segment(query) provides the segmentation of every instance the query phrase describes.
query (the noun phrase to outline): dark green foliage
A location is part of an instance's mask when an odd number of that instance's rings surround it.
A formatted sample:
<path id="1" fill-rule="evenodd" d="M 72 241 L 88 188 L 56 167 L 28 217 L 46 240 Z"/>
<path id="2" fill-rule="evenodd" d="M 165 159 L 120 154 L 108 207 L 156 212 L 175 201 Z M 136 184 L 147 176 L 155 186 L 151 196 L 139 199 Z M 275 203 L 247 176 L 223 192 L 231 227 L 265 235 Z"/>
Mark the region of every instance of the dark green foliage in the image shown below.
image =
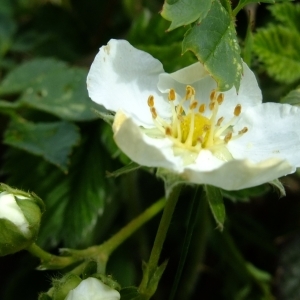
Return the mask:
<path id="1" fill-rule="evenodd" d="M 300 12 L 300 8 L 299 4 L 285 3 L 270 6 L 271 13 L 277 22 L 272 22 L 266 27 L 259 30 L 255 36 L 254 41 L 254 52 L 258 55 L 259 59 L 266 69 L 269 75 L 278 81 L 284 83 L 291 83 L 298 82 L 300 78 L 300 46 L 298 42 L 300 37 L 300 27 L 299 22 Z"/>
<path id="2" fill-rule="evenodd" d="M 237 72 L 241 44 L 244 60 L 253 63 L 252 69 L 263 72 L 258 78 L 264 94 L 282 98 L 281 102 L 299 106 L 300 102 L 299 84 L 300 76 L 300 9 L 297 3 L 284 3 L 269 6 L 269 19 L 264 5 L 258 6 L 256 21 L 266 27 L 253 30 L 241 8 L 251 2 L 247 0 L 235 1 L 232 12 L 229 1 L 179 0 L 136 0 L 110 1 L 88 0 L 55 1 L 27 0 L 0 0 L 0 128 L 2 139 L 0 150 L 0 181 L 21 189 L 34 192 L 45 201 L 46 210 L 43 214 L 37 244 L 57 255 L 61 247 L 83 248 L 102 243 L 163 195 L 163 183 L 154 176 L 156 171 L 143 168 L 131 162 L 116 146 L 110 125 L 103 122 L 95 110 L 109 123 L 112 115 L 89 99 L 86 88 L 86 75 L 96 53 L 110 38 L 125 38 L 138 48 L 150 53 L 162 62 L 166 72 L 172 72 L 200 60 L 218 82 L 220 89 L 225 90 L 233 86 L 238 87 L 241 74 Z M 178 202 L 166 240 L 156 276 L 161 276 L 165 261 L 169 260 L 153 300 L 169 300 L 177 273 L 175 300 L 203 299 L 290 300 L 299 299 L 299 240 L 297 232 L 299 228 L 299 177 L 296 175 L 287 179 L 240 191 L 225 191 L 206 185 L 200 204 L 191 201 L 194 194 L 193 187 L 184 188 Z M 39 262 L 23 251 L 0 259 L 0 300 L 13 300 L 21 298 L 27 300 L 51 298 L 45 293 L 50 287 L 51 279 L 62 278 L 62 273 L 36 271 Z M 109 260 L 107 271 L 121 286 L 121 300 L 141 300 L 138 288 L 142 274 L 142 261 L 148 260 L 159 221 L 157 217 L 141 229 L 120 247 Z M 86 278 L 97 272 L 95 261 L 89 261 L 81 277 Z M 242 34 L 237 39 L 236 31 L 247 32 L 247 42 Z M 182 7 L 191 2 L 189 9 L 182 13 Z M 265 72 L 278 82 L 266 80 Z M 169 183 L 176 183 L 174 178 L 168 178 Z M 232 17 L 240 11 L 237 21 Z M 267 25 L 262 23 L 266 20 L 272 21 Z M 28 245 L 24 240 L 21 248 Z"/>

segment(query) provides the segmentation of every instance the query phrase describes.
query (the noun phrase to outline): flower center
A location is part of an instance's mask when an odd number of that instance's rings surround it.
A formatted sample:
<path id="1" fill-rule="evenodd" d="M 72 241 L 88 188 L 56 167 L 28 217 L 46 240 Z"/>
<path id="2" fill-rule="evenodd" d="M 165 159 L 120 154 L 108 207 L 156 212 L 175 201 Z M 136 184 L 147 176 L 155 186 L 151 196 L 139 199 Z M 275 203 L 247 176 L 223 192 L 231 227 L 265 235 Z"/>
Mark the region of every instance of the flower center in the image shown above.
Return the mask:
<path id="1" fill-rule="evenodd" d="M 172 113 L 171 121 L 166 121 L 158 115 L 155 106 L 154 96 L 150 95 L 148 99 L 148 104 L 156 128 L 164 135 L 173 141 L 174 147 L 194 152 L 199 153 L 201 149 L 208 149 L 215 154 L 230 141 L 239 137 L 249 130 L 246 126 L 234 135 L 233 128 L 237 118 L 241 113 L 243 107 L 239 104 L 235 106 L 231 120 L 223 125 L 224 117 L 222 116 L 217 119 L 219 106 L 224 102 L 224 94 L 213 90 L 210 95 L 210 99 L 208 109 L 205 104 L 202 104 L 195 98 L 196 94 L 195 89 L 191 86 L 187 84 L 185 96 L 175 106 L 176 94 L 175 89 L 170 89 L 168 97 Z M 185 102 L 189 102 L 187 106 Z"/>

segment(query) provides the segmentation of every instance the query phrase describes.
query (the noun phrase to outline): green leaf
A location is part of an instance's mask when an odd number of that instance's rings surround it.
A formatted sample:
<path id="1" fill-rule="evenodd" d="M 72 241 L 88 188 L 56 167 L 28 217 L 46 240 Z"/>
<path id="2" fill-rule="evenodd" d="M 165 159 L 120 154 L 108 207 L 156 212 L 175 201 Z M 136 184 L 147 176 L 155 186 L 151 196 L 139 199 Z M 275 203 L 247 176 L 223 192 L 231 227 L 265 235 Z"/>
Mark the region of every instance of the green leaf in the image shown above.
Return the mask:
<path id="1" fill-rule="evenodd" d="M 112 215 L 112 211 L 118 208 L 113 196 L 116 191 L 116 188 L 111 181 L 106 178 L 105 174 L 110 162 L 109 156 L 101 144 L 99 128 L 94 122 L 86 131 L 86 136 L 89 132 L 87 139 L 74 155 L 74 162 L 70 170 L 70 175 L 65 184 L 61 186 L 61 192 L 67 187 L 66 193 L 61 193 L 59 195 L 52 194 L 53 200 L 57 204 L 63 201 L 65 205 L 60 235 L 67 247 L 75 248 L 79 245 L 89 245 L 93 240 L 93 236 L 95 227 L 100 220 L 107 208 L 110 208 L 110 215 Z M 107 226 L 103 221 L 97 231 L 97 239 L 107 231 Z M 51 210 L 56 211 L 55 204 Z M 48 214 L 48 218 L 51 218 L 51 214 Z"/>
<path id="2" fill-rule="evenodd" d="M 19 120 L 13 120 L 9 125 L 5 133 L 4 139 L 4 143 L 42 157 L 47 161 L 59 167 L 66 173 L 68 169 L 69 159 L 73 147 L 78 144 L 80 137 L 77 126 L 73 124 L 66 122 L 40 123 L 32 123 L 25 120 Z"/>
<path id="3" fill-rule="evenodd" d="M 283 98 L 282 98 L 280 102 L 298 106 L 300 105 L 300 87 L 299 87 L 296 89 L 291 91 Z"/>
<path id="4" fill-rule="evenodd" d="M 57 60 L 51 59 L 36 59 L 24 63 L 9 73 L 0 84 L 0 94 L 8 94 L 19 93 L 21 92 L 30 86 L 35 82 L 40 81 L 49 74 L 53 73 L 59 73 L 67 69 L 67 65 L 63 62 Z"/>
<path id="5" fill-rule="evenodd" d="M 222 193 L 220 189 L 216 187 L 208 185 L 205 185 L 206 197 L 207 200 L 209 204 L 211 211 L 219 229 L 222 231 L 223 229 L 226 215 L 225 208 L 223 201 L 223 197 Z"/>
<path id="6" fill-rule="evenodd" d="M 96 115 L 92 110 L 92 108 L 100 110 L 100 106 L 90 100 L 87 94 L 86 81 L 87 71 L 77 68 L 70 68 L 58 73 L 54 72 L 46 76 L 39 81 L 34 83 L 31 87 L 27 89 L 20 99 L 20 101 L 33 108 L 41 110 L 55 115 L 63 119 L 71 121 L 84 121 L 96 119 Z"/>
<path id="7" fill-rule="evenodd" d="M 89 99 L 86 87 L 86 81 L 87 71 L 83 69 L 72 67 L 68 67 L 65 63 L 52 59 L 37 59 L 32 61 L 25 63 L 11 72 L 7 76 L 2 82 L 0 86 L 0 94 L 7 94 L 22 93 L 20 100 L 21 104 L 58 116 L 60 118 L 71 121 L 85 121 L 92 120 L 97 118 L 96 114 L 91 109 L 101 110 L 101 107 Z"/>
<path id="8" fill-rule="evenodd" d="M 286 196 L 286 194 L 285 189 L 283 185 L 280 181 L 279 179 L 276 179 L 268 183 L 272 186 L 273 186 L 277 193 L 278 193 L 280 199 L 281 198 Z"/>
<path id="9" fill-rule="evenodd" d="M 280 82 L 289 84 L 299 80 L 300 78 L 300 46 L 298 42 L 300 38 L 300 33 L 297 31 L 289 27 L 285 27 L 281 25 L 270 25 L 266 28 L 258 30 L 254 38 L 254 45 L 253 49 L 266 69 L 267 73 L 276 80 Z"/>
<path id="10" fill-rule="evenodd" d="M 268 8 L 276 20 L 281 22 L 287 26 L 296 29 L 299 33 L 300 29 L 300 25 L 299 21 L 300 15 L 300 5 L 295 3 L 285 2 L 287 3 L 283 3 L 275 5 L 269 6 Z"/>
<path id="11" fill-rule="evenodd" d="M 220 91 L 224 91 L 228 90 L 234 86 L 238 91 L 242 74 L 242 63 L 240 55 L 240 48 L 237 41 L 234 24 L 230 16 L 220 3 L 219 1 L 214 1 L 209 12 L 200 24 L 196 24 L 189 30 L 187 32 L 183 41 L 183 53 L 189 50 L 193 52 L 201 63 L 203 63 L 206 69 L 211 73 L 212 77 L 216 80 Z"/>
<path id="12" fill-rule="evenodd" d="M 163 7 L 161 14 L 167 20 L 171 21 L 171 24 L 168 30 L 172 30 L 180 26 L 187 25 L 197 20 L 198 24 L 205 17 L 209 10 L 211 6 L 213 0 L 182 0 L 172 1 L 172 3 L 167 3 L 171 1 L 166 0 Z"/>

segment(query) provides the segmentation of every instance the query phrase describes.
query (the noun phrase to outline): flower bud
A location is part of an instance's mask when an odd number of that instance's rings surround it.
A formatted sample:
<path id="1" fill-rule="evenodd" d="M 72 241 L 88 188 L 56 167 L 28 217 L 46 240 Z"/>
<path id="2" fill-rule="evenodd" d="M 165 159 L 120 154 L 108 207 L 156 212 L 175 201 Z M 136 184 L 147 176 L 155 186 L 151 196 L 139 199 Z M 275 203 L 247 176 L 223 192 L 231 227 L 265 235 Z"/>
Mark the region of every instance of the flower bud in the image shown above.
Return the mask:
<path id="1" fill-rule="evenodd" d="M 66 300 L 119 300 L 120 296 L 119 292 L 111 288 L 103 283 L 99 280 L 95 278 L 91 277 L 89 277 L 81 282 L 76 288 L 70 291 L 65 299 Z"/>
<path id="2" fill-rule="evenodd" d="M 35 240 L 37 236 L 39 228 L 42 213 L 44 206 L 42 200 L 35 195 L 26 193 L 25 192 L 13 189 L 1 183 L 0 188 L 0 256 L 15 253 L 31 245 Z"/>

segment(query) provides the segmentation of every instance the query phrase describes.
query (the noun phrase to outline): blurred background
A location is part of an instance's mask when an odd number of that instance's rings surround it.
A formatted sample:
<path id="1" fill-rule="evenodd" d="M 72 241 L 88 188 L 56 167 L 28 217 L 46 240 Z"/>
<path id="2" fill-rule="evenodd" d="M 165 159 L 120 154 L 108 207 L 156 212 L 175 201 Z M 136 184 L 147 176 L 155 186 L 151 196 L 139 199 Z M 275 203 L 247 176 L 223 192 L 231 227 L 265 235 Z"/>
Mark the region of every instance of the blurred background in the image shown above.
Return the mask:
<path id="1" fill-rule="evenodd" d="M 0 181 L 18 188 L 33 191 L 45 201 L 46 207 L 37 244 L 55 254 L 63 247 L 81 248 L 100 243 L 109 237 L 164 194 L 163 183 L 155 177 L 154 170 L 138 170 L 116 178 L 108 177 L 106 173 L 116 170 L 129 162 L 128 158 L 119 151 L 113 141 L 111 128 L 96 116 L 92 109 L 104 110 L 89 100 L 85 83 L 87 72 L 99 48 L 113 38 L 127 40 L 136 47 L 150 53 L 162 62 L 167 72 L 175 71 L 196 61 L 192 53 L 181 54 L 181 44 L 183 36 L 187 29 L 182 27 L 171 32 L 165 32 L 170 24 L 159 15 L 163 0 L 47 0 L 0 0 L 0 129 L 2 140 L 0 151 Z M 269 184 L 236 192 L 224 192 L 227 215 L 224 232 L 218 230 L 204 199 L 200 199 L 200 208 L 185 266 L 175 298 L 179 300 L 198 299 L 279 299 L 300 300 L 300 195 L 299 174 L 282 179 L 287 195 L 281 198 L 278 192 Z M 39 292 L 46 291 L 51 287 L 51 278 L 60 276 L 62 272 L 34 270 L 40 261 L 24 252 L 0 258 L 0 300 L 37 300 Z M 138 285 L 141 279 L 141 264 L 148 259 L 159 221 L 157 216 L 129 239 L 114 253 L 109 262 L 108 273 L 124 287 Z M 154 299 L 167 299 L 171 293 L 176 272 L 182 252 L 184 237 L 187 231 L 193 189 L 189 186 L 182 192 L 161 258 L 170 260 Z M 251 67 L 256 73 L 266 101 L 282 101 L 289 91 L 297 86 L 299 78 L 285 83 L 268 72 L 258 50 L 251 57 Z M 254 35 L 248 32 L 248 15 L 243 11 L 238 14 L 236 24 L 242 52 L 246 43 L 246 36 L 250 34 L 255 44 L 255 29 L 276 21 L 265 5 L 252 7 L 254 13 Z"/>

